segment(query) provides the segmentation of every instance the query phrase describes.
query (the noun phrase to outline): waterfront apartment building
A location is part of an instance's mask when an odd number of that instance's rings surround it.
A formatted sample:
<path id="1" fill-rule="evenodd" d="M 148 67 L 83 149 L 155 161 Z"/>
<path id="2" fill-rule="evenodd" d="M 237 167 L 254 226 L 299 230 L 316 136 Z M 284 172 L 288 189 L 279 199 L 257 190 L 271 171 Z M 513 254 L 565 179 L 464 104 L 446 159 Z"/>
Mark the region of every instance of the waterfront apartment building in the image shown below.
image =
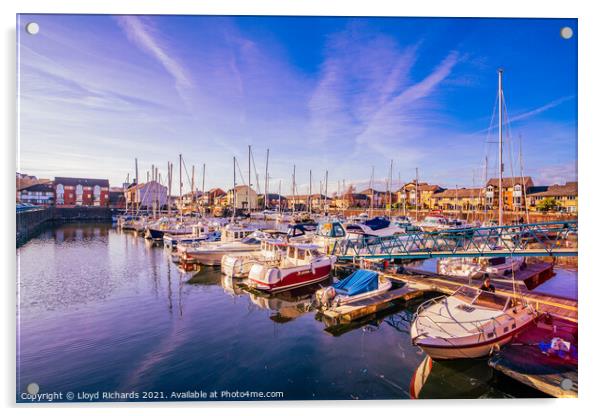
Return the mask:
<path id="1" fill-rule="evenodd" d="M 457 189 L 448 189 L 435 193 L 430 196 L 431 209 L 465 211 L 474 211 L 484 209 L 484 190 L 481 188 L 461 188 Z"/>
<path id="2" fill-rule="evenodd" d="M 564 185 L 558 185 L 544 186 L 527 193 L 527 205 L 529 209 L 533 211 L 545 209 L 544 206 L 554 211 L 559 211 L 574 214 L 578 213 L 578 183 L 575 181 L 568 182 Z"/>
<path id="3" fill-rule="evenodd" d="M 368 205 L 375 208 L 385 208 L 389 201 L 389 196 L 387 192 L 381 191 L 376 190 L 371 188 L 369 188 L 359 193 L 366 195 L 368 199 Z M 396 195 L 392 195 L 393 203 L 396 199 Z M 374 201 L 371 199 L 374 198 Z"/>
<path id="4" fill-rule="evenodd" d="M 55 200 L 55 194 L 54 187 L 52 182 L 48 182 L 44 183 L 39 183 L 27 186 L 18 190 L 17 201 L 23 203 L 31 203 L 29 204 L 48 206 L 53 205 Z"/>
<path id="5" fill-rule="evenodd" d="M 100 206 L 109 207 L 109 181 L 105 179 L 75 178 L 69 177 L 56 177 L 54 181 L 55 202 L 57 206 Z"/>
<path id="6" fill-rule="evenodd" d="M 425 182 L 418 183 L 418 187 L 415 181 L 404 184 L 400 189 L 396 191 L 397 199 L 397 203 L 402 206 L 411 207 L 415 207 L 417 202 L 419 207 L 422 209 L 434 209 L 432 196 L 444 190 L 440 185 L 429 184 Z"/>
<path id="7" fill-rule="evenodd" d="M 149 182 L 131 185 L 128 189 L 125 190 L 125 198 L 129 208 L 136 209 L 143 209 L 147 210 L 154 209 L 160 209 L 167 207 L 168 199 L 168 191 L 166 186 L 160 184 L 159 182 L 150 180 Z"/>
<path id="8" fill-rule="evenodd" d="M 233 189 L 228 190 L 225 200 L 226 205 L 231 207 L 235 195 L 236 206 L 234 207 L 237 209 L 247 209 L 254 210 L 258 208 L 258 196 L 256 192 L 252 188 L 247 185 L 238 185 Z"/>
<path id="9" fill-rule="evenodd" d="M 510 177 L 502 178 L 502 187 L 503 209 L 506 211 L 518 211 L 525 210 L 526 203 L 525 196 L 530 188 L 534 186 L 532 178 L 528 177 Z M 497 209 L 499 201 L 499 178 L 492 178 L 487 181 L 485 192 L 485 203 L 488 209 Z"/>

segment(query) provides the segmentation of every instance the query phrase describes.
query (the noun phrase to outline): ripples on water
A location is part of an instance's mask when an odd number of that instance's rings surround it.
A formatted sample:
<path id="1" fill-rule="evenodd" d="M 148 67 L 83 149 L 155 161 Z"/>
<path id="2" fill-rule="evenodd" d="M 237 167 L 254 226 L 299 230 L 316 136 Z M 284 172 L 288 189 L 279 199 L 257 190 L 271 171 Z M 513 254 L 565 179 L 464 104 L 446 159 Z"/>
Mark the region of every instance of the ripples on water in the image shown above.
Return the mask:
<path id="1" fill-rule="evenodd" d="M 412 344 L 408 333 L 413 309 L 399 309 L 386 316 L 352 325 L 328 328 L 309 307 L 311 290 L 302 290 L 270 298 L 251 295 L 223 277 L 217 268 L 184 273 L 170 262 L 166 252 L 142 239 L 102 224 L 71 224 L 47 231 L 18 249 L 19 286 L 17 384 L 20 392 L 31 382 L 40 384 L 40 392 L 63 391 L 139 391 L 185 392 L 189 390 L 282 391 L 285 399 L 383 399 L 408 398 L 411 375 L 426 356 Z M 526 392 L 494 384 L 486 361 L 472 361 L 467 372 L 463 363 L 435 366 L 421 397 L 505 397 Z"/>

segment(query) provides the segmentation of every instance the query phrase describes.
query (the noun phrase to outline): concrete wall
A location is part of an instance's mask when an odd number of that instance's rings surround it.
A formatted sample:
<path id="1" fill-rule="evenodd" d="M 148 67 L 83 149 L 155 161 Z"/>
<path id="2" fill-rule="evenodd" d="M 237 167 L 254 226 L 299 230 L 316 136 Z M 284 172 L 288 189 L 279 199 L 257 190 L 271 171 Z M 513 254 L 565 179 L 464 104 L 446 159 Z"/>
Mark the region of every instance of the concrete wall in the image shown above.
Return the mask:
<path id="1" fill-rule="evenodd" d="M 17 246 L 23 244 L 29 239 L 47 227 L 55 224 L 64 222 L 91 221 L 110 221 L 112 212 L 109 208 L 103 207 L 76 207 L 72 208 L 52 207 L 48 207 L 40 210 L 20 212 L 16 213 L 16 240 Z"/>

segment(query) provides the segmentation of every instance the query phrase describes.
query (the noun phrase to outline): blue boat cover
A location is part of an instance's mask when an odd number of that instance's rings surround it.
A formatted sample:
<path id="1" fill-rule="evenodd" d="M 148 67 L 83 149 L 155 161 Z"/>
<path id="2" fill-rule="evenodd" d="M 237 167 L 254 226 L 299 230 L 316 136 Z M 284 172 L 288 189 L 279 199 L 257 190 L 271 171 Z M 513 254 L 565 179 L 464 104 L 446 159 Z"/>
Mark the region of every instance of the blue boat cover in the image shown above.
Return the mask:
<path id="1" fill-rule="evenodd" d="M 384 218 L 380 217 L 375 217 L 375 218 L 365 221 L 365 223 L 364 224 L 373 230 L 377 230 L 385 228 L 389 226 L 390 225 L 390 221 Z"/>
<path id="2" fill-rule="evenodd" d="M 336 292 L 344 295 L 351 296 L 375 290 L 378 288 L 378 274 L 372 270 L 359 269 L 344 279 L 332 285 Z"/>

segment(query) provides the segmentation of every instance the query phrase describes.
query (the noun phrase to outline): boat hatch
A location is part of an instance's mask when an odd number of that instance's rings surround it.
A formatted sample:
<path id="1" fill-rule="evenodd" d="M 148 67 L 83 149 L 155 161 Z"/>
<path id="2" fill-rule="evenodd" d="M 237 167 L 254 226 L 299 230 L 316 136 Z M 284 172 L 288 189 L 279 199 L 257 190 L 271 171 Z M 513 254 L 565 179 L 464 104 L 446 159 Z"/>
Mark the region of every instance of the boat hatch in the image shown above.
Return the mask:
<path id="1" fill-rule="evenodd" d="M 469 313 L 474 311 L 475 309 L 474 307 L 464 304 L 460 304 L 456 307 L 459 309 Z"/>

